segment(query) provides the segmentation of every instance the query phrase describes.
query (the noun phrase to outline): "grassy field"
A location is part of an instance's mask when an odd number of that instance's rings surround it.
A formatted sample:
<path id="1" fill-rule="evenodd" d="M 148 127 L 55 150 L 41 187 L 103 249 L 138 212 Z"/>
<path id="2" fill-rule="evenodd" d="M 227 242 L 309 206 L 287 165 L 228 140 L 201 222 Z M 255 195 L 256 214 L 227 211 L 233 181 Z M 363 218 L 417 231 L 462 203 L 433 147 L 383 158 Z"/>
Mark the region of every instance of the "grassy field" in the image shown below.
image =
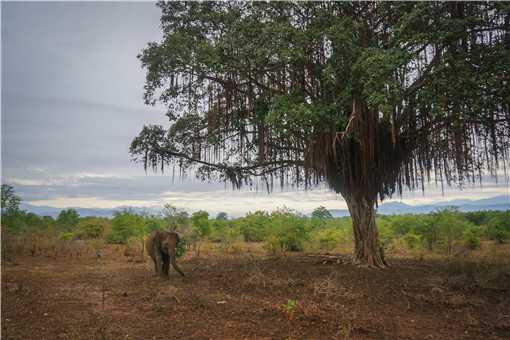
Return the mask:
<path id="1" fill-rule="evenodd" d="M 351 266 L 347 253 L 289 253 L 276 256 L 266 252 L 260 243 L 239 243 L 227 250 L 216 243 L 203 243 L 199 256 L 191 251 L 178 261 L 187 275 L 183 279 L 173 271 L 169 281 L 155 277 L 151 260 L 132 253 L 122 245 L 97 245 L 74 241 L 58 253 L 50 251 L 31 256 L 29 251 L 5 257 L 2 264 L 2 339 L 298 339 L 509 339 L 510 332 L 510 246 L 484 242 L 479 250 L 472 251 L 456 258 L 434 255 L 395 253 L 388 255 L 392 268 L 384 271 Z"/>

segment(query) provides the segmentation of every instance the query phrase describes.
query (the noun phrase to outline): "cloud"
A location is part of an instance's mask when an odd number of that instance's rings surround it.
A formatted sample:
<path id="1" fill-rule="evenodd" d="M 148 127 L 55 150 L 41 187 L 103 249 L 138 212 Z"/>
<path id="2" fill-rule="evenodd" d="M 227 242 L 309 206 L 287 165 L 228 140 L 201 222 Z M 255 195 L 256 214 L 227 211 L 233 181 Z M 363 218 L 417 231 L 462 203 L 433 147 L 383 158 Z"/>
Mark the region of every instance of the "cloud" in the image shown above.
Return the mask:
<path id="1" fill-rule="evenodd" d="M 2 2 L 2 174 L 8 177 L 26 177 L 19 174 L 27 174 L 26 168 L 42 168 L 52 177 L 73 173 L 114 173 L 118 175 L 142 175 L 144 170 L 131 162 L 128 150 L 131 141 L 146 123 L 165 123 L 164 107 L 146 107 L 142 100 L 144 73 L 136 57 L 148 41 L 160 39 L 161 33 L 159 26 L 159 11 L 153 3 L 8 3 Z"/>

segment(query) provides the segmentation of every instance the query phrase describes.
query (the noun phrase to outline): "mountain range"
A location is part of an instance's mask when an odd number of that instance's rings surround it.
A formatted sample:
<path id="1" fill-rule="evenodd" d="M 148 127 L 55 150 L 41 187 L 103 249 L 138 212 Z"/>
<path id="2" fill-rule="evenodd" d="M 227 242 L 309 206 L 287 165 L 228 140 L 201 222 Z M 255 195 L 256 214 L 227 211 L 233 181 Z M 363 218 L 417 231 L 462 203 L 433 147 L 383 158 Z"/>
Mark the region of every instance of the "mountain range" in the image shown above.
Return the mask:
<path id="1" fill-rule="evenodd" d="M 457 207 L 460 211 L 465 212 L 488 210 L 510 210 L 510 195 L 502 195 L 489 198 L 474 200 L 464 199 L 460 199 L 420 205 L 410 205 L 402 202 L 396 201 L 387 202 L 379 205 L 376 213 L 384 215 L 409 214 L 424 214 L 436 211 L 439 209 L 451 206 Z M 329 210 L 334 217 L 350 216 L 348 210 L 335 210 Z"/>
<path id="2" fill-rule="evenodd" d="M 384 215 L 405 214 L 418 214 L 429 213 L 445 207 L 452 206 L 458 207 L 460 211 L 467 212 L 485 210 L 510 210 L 510 195 L 502 195 L 484 199 L 473 200 L 465 199 L 460 199 L 421 205 L 410 205 L 402 202 L 396 201 L 387 202 L 379 205 L 377 212 Z M 156 214 L 160 212 L 160 207 L 151 207 L 147 208 L 143 207 L 120 206 L 112 209 L 72 207 L 82 216 L 112 217 L 116 211 L 121 211 L 125 209 L 129 209 L 136 213 L 143 213 Z M 56 217 L 62 209 L 48 206 L 37 206 L 26 203 L 22 203 L 20 207 L 22 209 L 36 214 L 42 216 L 49 216 Z M 333 209 L 329 211 L 335 217 L 349 216 L 348 210 Z"/>

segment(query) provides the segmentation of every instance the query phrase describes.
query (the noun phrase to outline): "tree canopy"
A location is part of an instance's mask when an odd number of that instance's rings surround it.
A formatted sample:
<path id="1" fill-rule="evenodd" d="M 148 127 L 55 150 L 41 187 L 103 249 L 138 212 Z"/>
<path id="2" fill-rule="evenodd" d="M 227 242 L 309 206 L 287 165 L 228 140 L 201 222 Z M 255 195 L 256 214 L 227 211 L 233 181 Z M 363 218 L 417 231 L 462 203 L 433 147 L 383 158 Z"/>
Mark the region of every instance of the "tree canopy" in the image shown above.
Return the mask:
<path id="1" fill-rule="evenodd" d="M 192 168 L 200 178 L 230 181 L 235 186 L 264 184 L 270 191 L 276 183 L 308 187 L 325 181 L 334 190 L 345 197 L 354 220 L 364 217 L 361 211 L 373 208 L 374 203 L 406 189 L 424 188 L 424 183 L 431 180 L 447 184 L 480 181 L 487 173 L 495 176 L 501 167 L 506 168 L 510 146 L 509 79 L 510 61 L 509 4 L 494 2 L 227 2 L 160 2 L 163 40 L 148 44 L 139 57 L 146 72 L 145 99 L 148 104 L 160 102 L 167 106 L 170 127 L 146 125 L 131 144 L 130 153 L 147 168 L 159 169 L 176 164 L 182 172 Z M 372 212 L 360 225 L 373 224 L 367 230 L 376 229 Z"/>
<path id="2" fill-rule="evenodd" d="M 21 202 L 21 198 L 15 194 L 14 188 L 12 186 L 5 184 L 1 184 L 1 210 L 2 214 L 6 214 L 11 215 L 19 210 L 19 206 Z"/>
<path id="3" fill-rule="evenodd" d="M 69 232 L 73 231 L 75 229 L 79 222 L 80 217 L 78 213 L 75 209 L 70 208 L 68 209 L 61 210 L 57 218 L 56 222 L 60 229 Z"/>
<path id="4" fill-rule="evenodd" d="M 314 209 L 314 210 L 311 215 L 312 218 L 315 219 L 323 220 L 328 219 L 332 219 L 333 217 L 330 211 L 326 208 L 322 206 L 317 207 L 319 208 Z"/>

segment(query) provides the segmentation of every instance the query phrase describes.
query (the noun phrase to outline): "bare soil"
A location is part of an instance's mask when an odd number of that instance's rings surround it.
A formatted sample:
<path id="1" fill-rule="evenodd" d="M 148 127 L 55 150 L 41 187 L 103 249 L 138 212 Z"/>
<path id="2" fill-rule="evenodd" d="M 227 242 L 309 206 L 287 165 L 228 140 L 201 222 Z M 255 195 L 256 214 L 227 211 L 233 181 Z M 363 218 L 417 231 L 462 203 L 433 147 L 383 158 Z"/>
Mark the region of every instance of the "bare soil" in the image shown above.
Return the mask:
<path id="1" fill-rule="evenodd" d="M 188 257 L 178 261 L 187 276 L 183 278 L 173 271 L 168 281 L 154 276 L 152 264 L 123 256 L 121 251 L 110 249 L 99 259 L 92 256 L 57 257 L 33 256 L 16 257 L 16 263 L 4 262 L 2 266 L 2 339 L 289 339 L 510 339 L 510 291 L 504 280 L 509 273 L 499 273 L 491 279 L 500 280 L 497 285 L 486 284 L 482 287 L 462 273 L 453 277 L 445 262 L 391 259 L 392 268 L 385 270 L 361 268 L 349 264 L 346 257 L 322 257 L 305 254 L 276 257 L 246 254 L 235 256 Z"/>

